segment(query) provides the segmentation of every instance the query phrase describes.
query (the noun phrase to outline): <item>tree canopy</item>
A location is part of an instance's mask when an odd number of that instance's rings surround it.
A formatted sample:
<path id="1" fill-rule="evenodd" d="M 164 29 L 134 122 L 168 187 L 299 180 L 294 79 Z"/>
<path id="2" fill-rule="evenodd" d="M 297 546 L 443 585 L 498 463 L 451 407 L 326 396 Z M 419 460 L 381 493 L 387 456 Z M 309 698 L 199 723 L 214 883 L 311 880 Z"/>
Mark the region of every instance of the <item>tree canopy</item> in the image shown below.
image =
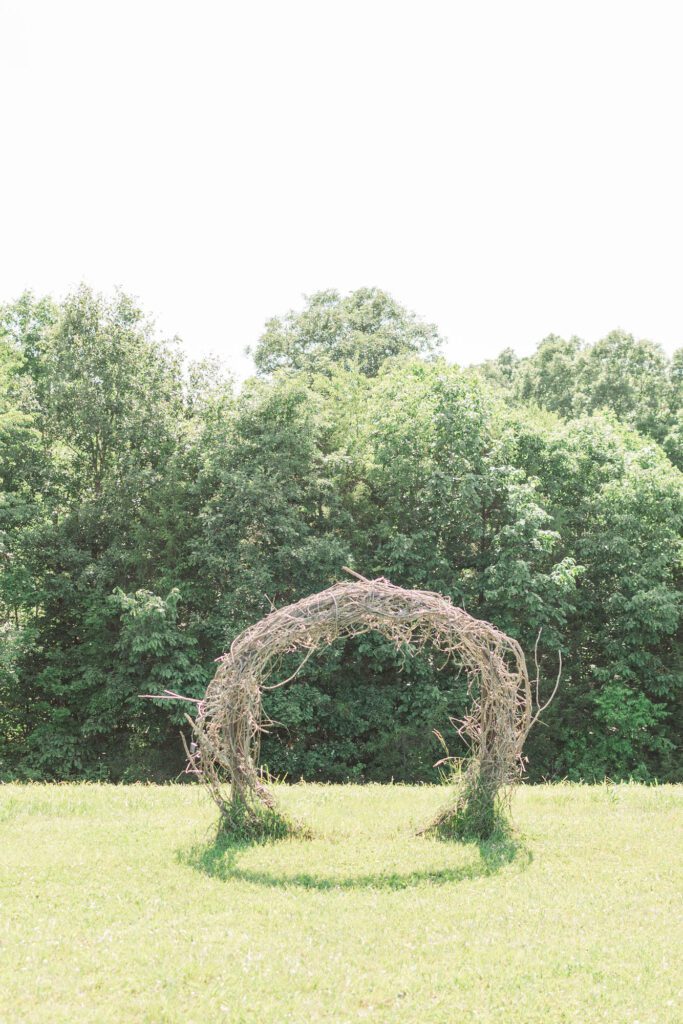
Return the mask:
<path id="1" fill-rule="evenodd" d="M 253 352 L 254 361 L 259 373 L 268 374 L 280 368 L 313 372 L 330 372 L 334 367 L 357 368 L 367 376 L 375 376 L 386 359 L 407 354 L 427 355 L 437 350 L 441 343 L 436 326 L 421 321 L 415 314 L 407 311 L 386 293 L 376 288 L 361 288 L 344 297 L 332 289 L 309 295 L 305 310 L 270 319 Z"/>
<path id="2" fill-rule="evenodd" d="M 680 779 L 681 681 L 682 390 L 681 351 L 669 361 L 659 347 L 618 331 L 592 346 L 551 336 L 526 360 L 505 350 L 497 360 L 467 371 L 438 357 L 439 334 L 378 289 L 312 295 L 304 311 L 271 319 L 254 353 L 257 374 L 238 390 L 216 364 L 186 365 L 177 346 L 161 341 L 137 304 L 122 293 L 105 298 L 84 287 L 60 302 L 24 295 L 0 312 L 0 778 L 171 778 L 182 770 L 180 707 L 140 700 L 138 695 L 168 688 L 199 698 L 213 673 L 213 662 L 237 633 L 270 610 L 330 586 L 347 564 L 405 587 L 437 590 L 475 616 L 493 622 L 532 653 L 540 630 L 540 689 L 552 688 L 561 651 L 564 665 L 560 692 L 529 744 L 529 777 Z M 457 667 L 440 672 L 437 657 L 413 658 L 377 634 L 354 638 L 309 662 L 296 685 L 268 693 L 266 711 L 281 725 L 266 737 L 263 755 L 271 773 L 314 779 L 434 780 L 438 749 L 430 734 L 465 712 L 468 697 Z"/>

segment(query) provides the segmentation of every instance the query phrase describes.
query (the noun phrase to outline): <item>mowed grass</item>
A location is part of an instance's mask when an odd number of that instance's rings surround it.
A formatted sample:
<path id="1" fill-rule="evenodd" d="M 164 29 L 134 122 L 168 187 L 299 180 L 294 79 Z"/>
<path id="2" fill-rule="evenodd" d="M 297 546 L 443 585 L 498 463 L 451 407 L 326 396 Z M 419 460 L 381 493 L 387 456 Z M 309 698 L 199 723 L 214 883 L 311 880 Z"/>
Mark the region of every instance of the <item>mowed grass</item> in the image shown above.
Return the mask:
<path id="1" fill-rule="evenodd" d="M 216 809 L 197 786 L 0 785 L 0 1020 L 2 1024 L 107 1022 L 284 1024 L 288 1022 L 440 1022 L 666 1024 L 681 1021 L 683 787 L 595 786 L 564 785 L 519 789 L 513 800 L 513 817 L 520 836 L 518 843 L 480 846 L 413 835 L 445 799 L 439 787 L 301 785 L 277 788 L 282 807 L 311 826 L 314 837 L 245 848 L 212 843 Z"/>

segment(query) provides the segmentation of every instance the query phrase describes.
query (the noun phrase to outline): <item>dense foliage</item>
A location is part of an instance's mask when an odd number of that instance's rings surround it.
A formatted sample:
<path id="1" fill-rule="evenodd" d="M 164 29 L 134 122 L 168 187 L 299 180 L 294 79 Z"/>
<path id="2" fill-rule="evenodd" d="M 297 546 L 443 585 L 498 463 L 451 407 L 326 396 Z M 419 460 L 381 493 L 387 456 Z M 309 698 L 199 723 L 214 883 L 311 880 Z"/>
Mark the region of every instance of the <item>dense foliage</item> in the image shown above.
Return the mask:
<path id="1" fill-rule="evenodd" d="M 668 361 L 659 347 L 618 332 L 592 346 L 550 337 L 525 361 L 508 352 L 479 368 L 464 371 L 438 357 L 439 334 L 378 290 L 314 295 L 303 312 L 271 320 L 253 355 L 258 373 L 238 390 L 212 363 L 186 367 L 174 346 L 160 342 L 136 305 L 124 294 L 105 298 L 83 288 L 60 303 L 23 296 L 0 315 L 0 778 L 170 778 L 182 770 L 182 706 L 140 700 L 138 695 L 168 688 L 200 697 L 212 673 L 213 661 L 237 632 L 270 609 L 328 586 L 349 564 L 368 576 L 385 575 L 397 584 L 435 589 L 518 638 L 531 655 L 538 632 L 542 692 L 552 688 L 560 650 L 565 664 L 559 695 L 528 744 L 530 777 L 680 779 L 681 688 L 683 681 L 680 622 L 683 431 L 683 353 Z M 435 728 L 447 732 L 454 753 L 459 744 L 447 721 L 466 707 L 465 685 L 456 668 L 440 669 L 429 652 L 416 659 L 370 634 L 331 649 L 307 665 L 298 682 L 270 693 L 267 711 L 279 725 L 267 736 L 263 754 L 270 770 L 293 779 L 434 779 Z"/>

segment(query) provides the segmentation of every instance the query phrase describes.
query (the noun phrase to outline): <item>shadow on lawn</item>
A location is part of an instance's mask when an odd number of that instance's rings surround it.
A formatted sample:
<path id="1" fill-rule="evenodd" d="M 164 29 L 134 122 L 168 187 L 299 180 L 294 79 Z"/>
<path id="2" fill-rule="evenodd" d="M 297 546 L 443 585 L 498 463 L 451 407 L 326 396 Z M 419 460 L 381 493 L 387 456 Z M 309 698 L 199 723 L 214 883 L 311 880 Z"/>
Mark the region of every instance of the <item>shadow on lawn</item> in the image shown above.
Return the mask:
<path id="1" fill-rule="evenodd" d="M 433 870 L 417 870 L 403 874 L 394 872 L 358 875 L 345 878 L 322 877 L 314 874 L 304 873 L 285 875 L 256 870 L 240 868 L 238 862 L 239 853 L 255 845 L 220 835 L 206 845 L 196 845 L 187 850 L 178 851 L 177 858 L 180 862 L 210 877 L 223 881 L 244 881 L 269 887 L 286 888 L 295 887 L 320 891 L 364 889 L 364 888 L 398 890 L 428 882 L 435 884 L 448 884 L 494 875 L 505 866 L 516 861 L 523 869 L 532 861 L 532 854 L 521 839 L 509 835 L 484 842 L 457 844 L 478 847 L 479 859 L 476 863 Z"/>

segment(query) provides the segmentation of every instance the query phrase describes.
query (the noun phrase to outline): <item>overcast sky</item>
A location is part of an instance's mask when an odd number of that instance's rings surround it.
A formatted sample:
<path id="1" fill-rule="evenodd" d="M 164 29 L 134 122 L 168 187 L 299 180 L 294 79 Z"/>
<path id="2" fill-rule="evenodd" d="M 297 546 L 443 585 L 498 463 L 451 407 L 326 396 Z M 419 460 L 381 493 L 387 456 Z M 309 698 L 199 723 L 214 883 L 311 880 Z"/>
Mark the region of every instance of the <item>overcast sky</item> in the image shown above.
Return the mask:
<path id="1" fill-rule="evenodd" d="M 385 0 L 182 0 L 0 0 L 0 302 L 28 289 L 60 295 L 83 280 L 104 291 L 118 285 L 138 296 L 165 332 L 180 334 L 190 354 L 219 353 L 241 376 L 249 367 L 242 350 L 257 339 L 267 317 L 301 305 L 303 293 L 376 284 L 442 329 L 450 357 L 465 364 L 494 356 L 507 345 L 527 354 L 549 332 L 595 340 L 616 326 L 660 342 L 669 352 L 683 343 L 683 172 L 680 4 L 651 1 L 442 2 Z"/>

